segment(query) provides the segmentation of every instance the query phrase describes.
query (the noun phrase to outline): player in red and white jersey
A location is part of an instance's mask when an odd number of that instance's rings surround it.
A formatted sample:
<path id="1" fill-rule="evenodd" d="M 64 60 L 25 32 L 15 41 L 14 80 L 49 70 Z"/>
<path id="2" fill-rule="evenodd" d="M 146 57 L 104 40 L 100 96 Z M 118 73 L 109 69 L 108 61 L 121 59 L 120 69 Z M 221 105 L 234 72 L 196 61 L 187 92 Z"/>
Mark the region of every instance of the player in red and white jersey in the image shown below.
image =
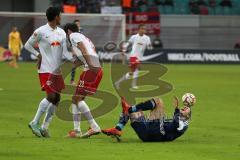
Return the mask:
<path id="1" fill-rule="evenodd" d="M 78 26 L 74 23 L 69 23 L 63 28 L 67 34 L 71 44 L 73 50 L 76 55 L 77 62 L 75 62 L 76 66 L 84 65 L 84 70 L 81 75 L 74 95 L 72 98 L 72 109 L 74 125 L 74 130 L 70 131 L 68 135 L 70 137 L 79 137 L 79 136 L 83 138 L 92 136 L 101 132 L 101 130 L 99 126 L 94 119 L 87 104 L 85 103 L 84 98 L 87 96 L 92 95 L 96 92 L 99 85 L 101 81 L 103 75 L 103 71 L 99 61 L 99 58 L 95 50 L 95 47 L 91 41 L 85 36 L 79 32 Z M 85 134 L 81 135 L 80 122 L 80 112 L 86 117 L 91 127 Z"/>
<path id="2" fill-rule="evenodd" d="M 138 33 L 134 35 L 132 35 L 128 41 L 131 45 L 132 43 L 132 49 L 130 53 L 129 64 L 130 71 L 116 82 L 115 83 L 116 88 L 119 89 L 120 87 L 120 83 L 126 80 L 130 79 L 131 75 L 133 77 L 132 86 L 132 88 L 136 89 L 138 88 L 136 84 L 139 71 L 140 61 L 143 56 L 146 49 L 152 49 L 152 45 L 151 42 L 150 37 L 145 34 L 145 31 L 146 29 L 144 24 L 140 24 L 138 29 Z"/>
<path id="3" fill-rule="evenodd" d="M 51 121 L 55 111 L 55 109 L 58 104 L 60 100 L 60 93 L 64 86 L 64 82 L 63 78 L 59 69 L 62 62 L 63 57 L 70 59 L 67 51 L 66 44 L 66 34 L 63 29 L 57 27 L 60 23 L 61 19 L 60 14 L 60 9 L 53 7 L 49 7 L 46 12 L 46 16 L 48 21 L 48 23 L 35 30 L 32 36 L 28 40 L 25 45 L 26 49 L 33 54 L 38 57 L 38 70 L 40 82 L 42 90 L 46 91 L 46 97 L 40 103 L 36 114 L 33 120 L 29 123 L 29 127 L 36 136 L 41 137 L 49 137 L 48 128 L 49 124 Z M 39 121 L 42 116 L 46 111 L 46 115 L 44 119 L 43 123 L 41 127 L 39 127 Z M 39 47 L 40 54 L 34 47 L 37 43 Z"/>

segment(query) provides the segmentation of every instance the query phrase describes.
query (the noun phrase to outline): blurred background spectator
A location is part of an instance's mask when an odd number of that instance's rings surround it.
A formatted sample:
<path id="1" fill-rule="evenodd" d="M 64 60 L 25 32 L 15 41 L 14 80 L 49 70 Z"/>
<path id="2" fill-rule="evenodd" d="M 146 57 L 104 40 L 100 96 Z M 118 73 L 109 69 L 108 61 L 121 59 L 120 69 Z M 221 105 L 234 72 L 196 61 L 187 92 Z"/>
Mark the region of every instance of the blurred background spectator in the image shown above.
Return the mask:
<path id="1" fill-rule="evenodd" d="M 230 7 L 231 9 L 232 5 L 232 1 L 230 0 L 222 0 L 220 3 L 221 6 L 224 7 Z"/>
<path id="2" fill-rule="evenodd" d="M 222 0 L 164 0 L 109 0 L 51 0 L 51 4 L 62 9 L 64 12 L 71 13 L 101 13 L 101 8 L 108 6 L 109 7 L 114 7 L 118 6 L 122 8 L 123 13 L 134 12 L 159 12 L 162 14 L 195 14 L 208 15 L 206 14 L 215 15 L 240 15 L 240 1 Z"/>
<path id="3" fill-rule="evenodd" d="M 164 5 L 164 4 L 163 0 L 156 0 L 153 2 L 157 5 Z"/>
<path id="4" fill-rule="evenodd" d="M 130 12 L 132 7 L 132 0 L 122 0 L 122 9 L 124 13 L 126 12 Z"/>
<path id="5" fill-rule="evenodd" d="M 217 5 L 216 0 L 208 0 L 208 3 L 209 7 L 213 8 L 214 10 Z"/>
<path id="6" fill-rule="evenodd" d="M 199 8 L 198 1 L 196 0 L 190 0 L 189 3 L 189 7 L 192 14 L 200 14 L 200 9 Z"/>
<path id="7" fill-rule="evenodd" d="M 198 0 L 198 5 L 201 6 L 207 6 L 207 2 L 206 4 L 205 0 Z"/>
<path id="8" fill-rule="evenodd" d="M 174 4 L 173 0 L 165 0 L 164 5 L 167 6 L 172 6 L 173 8 Z"/>

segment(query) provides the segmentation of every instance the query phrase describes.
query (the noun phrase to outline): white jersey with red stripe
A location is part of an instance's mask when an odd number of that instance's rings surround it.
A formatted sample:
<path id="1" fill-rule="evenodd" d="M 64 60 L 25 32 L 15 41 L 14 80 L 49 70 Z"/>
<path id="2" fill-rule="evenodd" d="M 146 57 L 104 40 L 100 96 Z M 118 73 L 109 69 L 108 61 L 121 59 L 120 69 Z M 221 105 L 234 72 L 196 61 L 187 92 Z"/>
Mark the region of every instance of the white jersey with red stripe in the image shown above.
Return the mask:
<path id="1" fill-rule="evenodd" d="M 141 58 L 144 54 L 144 53 L 147 48 L 151 48 L 151 42 L 150 37 L 144 34 L 145 35 L 140 36 L 139 34 L 134 34 L 136 35 L 132 35 L 128 41 L 131 43 L 132 43 L 132 49 L 130 53 L 130 57 L 137 57 L 138 59 L 142 59 Z"/>
<path id="2" fill-rule="evenodd" d="M 42 26 L 35 30 L 33 34 L 25 44 L 25 48 L 32 53 L 37 56 L 39 53 L 34 48 L 34 46 L 38 45 L 42 58 L 41 65 L 38 71 L 40 73 L 45 73 L 58 74 L 60 73 L 59 68 L 62 63 L 62 59 L 64 58 L 71 59 L 71 54 L 67 51 L 66 40 L 66 34 L 62 28 L 57 27 L 54 29 L 47 24 Z"/>
<path id="3" fill-rule="evenodd" d="M 83 56 L 82 52 L 81 51 L 78 47 L 78 43 L 82 42 L 85 47 L 87 51 L 90 56 L 90 60 L 93 67 L 101 67 L 99 60 L 99 57 L 96 52 L 95 47 L 91 40 L 81 33 L 77 32 L 75 32 L 70 34 L 70 41 L 72 45 L 74 51 L 77 55 L 78 58 L 84 63 L 85 67 L 85 69 L 88 69 L 88 64 Z"/>

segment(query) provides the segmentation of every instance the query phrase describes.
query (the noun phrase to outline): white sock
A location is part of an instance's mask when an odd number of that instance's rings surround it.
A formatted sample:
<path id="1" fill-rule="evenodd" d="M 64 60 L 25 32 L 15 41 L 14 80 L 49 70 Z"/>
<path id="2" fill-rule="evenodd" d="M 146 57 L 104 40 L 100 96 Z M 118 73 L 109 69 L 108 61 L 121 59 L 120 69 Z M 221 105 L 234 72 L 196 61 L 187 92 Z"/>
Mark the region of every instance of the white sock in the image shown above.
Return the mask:
<path id="1" fill-rule="evenodd" d="M 47 109 L 50 104 L 50 103 L 45 97 L 40 103 L 38 109 L 34 118 L 32 121 L 33 124 L 38 124 L 40 119 L 41 119 L 42 115 L 46 112 Z"/>
<path id="2" fill-rule="evenodd" d="M 125 79 L 126 80 L 130 79 L 131 76 L 129 72 L 127 74 L 126 72 Z"/>
<path id="3" fill-rule="evenodd" d="M 139 73 L 138 69 L 136 69 L 133 74 L 132 87 L 134 87 L 138 84 L 135 83 L 137 83 L 138 73 Z"/>
<path id="4" fill-rule="evenodd" d="M 57 105 L 53 105 L 51 102 L 48 108 L 47 112 L 43 121 L 43 123 L 41 127 L 43 129 L 48 129 L 49 125 L 52 120 L 52 118 L 55 112 L 56 106 Z"/>
<path id="5" fill-rule="evenodd" d="M 79 106 L 78 108 L 76 104 L 72 104 L 72 112 L 73 116 L 74 130 L 80 132 L 81 132 L 80 125 L 81 118 L 80 113 L 80 111 Z"/>
<path id="6" fill-rule="evenodd" d="M 124 81 L 130 79 L 130 75 L 131 74 L 127 73 L 121 77 L 116 83 L 117 84 L 119 84 Z"/>
<path id="7" fill-rule="evenodd" d="M 85 101 L 80 101 L 78 104 L 78 106 L 82 114 L 85 114 L 83 115 L 87 118 L 88 122 L 89 123 L 91 128 L 95 131 L 99 131 L 100 129 L 100 128 L 94 119 L 87 104 L 86 105 Z"/>

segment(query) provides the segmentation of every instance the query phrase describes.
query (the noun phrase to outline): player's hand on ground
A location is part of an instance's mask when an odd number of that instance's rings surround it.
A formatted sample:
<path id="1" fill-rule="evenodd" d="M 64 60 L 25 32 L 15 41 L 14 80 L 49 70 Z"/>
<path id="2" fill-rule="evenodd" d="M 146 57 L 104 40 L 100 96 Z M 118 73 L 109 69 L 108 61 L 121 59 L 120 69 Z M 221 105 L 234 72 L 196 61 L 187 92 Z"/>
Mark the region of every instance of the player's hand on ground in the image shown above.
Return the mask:
<path id="1" fill-rule="evenodd" d="M 173 106 L 176 108 L 180 107 L 179 106 L 179 100 L 177 96 L 174 96 L 173 99 Z"/>

